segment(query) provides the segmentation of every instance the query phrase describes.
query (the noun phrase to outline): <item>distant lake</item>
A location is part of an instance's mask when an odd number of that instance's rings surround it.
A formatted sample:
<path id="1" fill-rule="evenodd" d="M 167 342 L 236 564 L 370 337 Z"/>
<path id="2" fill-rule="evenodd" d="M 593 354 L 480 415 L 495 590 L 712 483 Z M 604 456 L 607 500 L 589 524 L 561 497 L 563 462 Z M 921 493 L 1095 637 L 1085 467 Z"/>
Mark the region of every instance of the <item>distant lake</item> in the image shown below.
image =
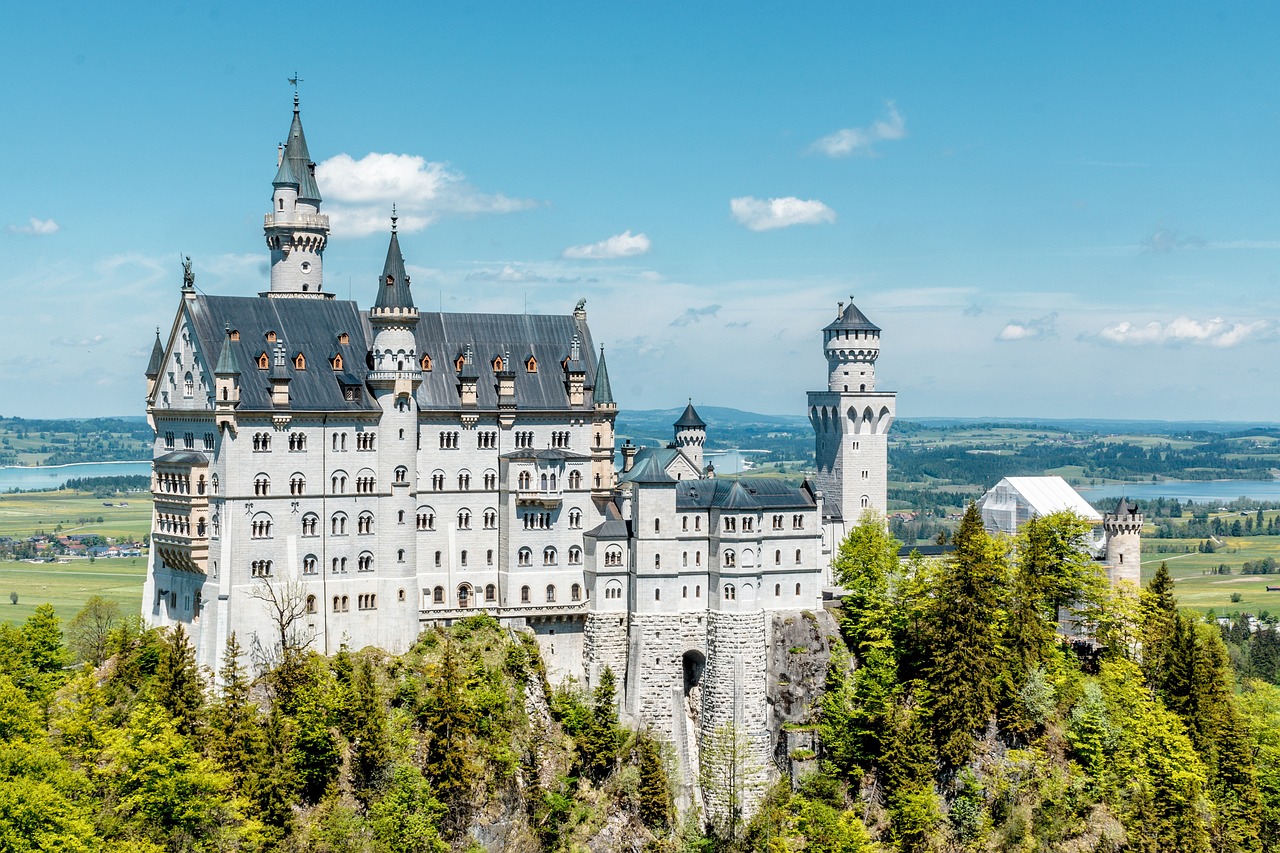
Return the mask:
<path id="1" fill-rule="evenodd" d="M 1104 499 L 1126 497 L 1137 499 L 1152 500 L 1162 497 L 1169 499 L 1175 498 L 1184 503 L 1188 500 L 1224 504 L 1241 497 L 1262 501 L 1280 501 L 1280 480 L 1238 480 L 1172 481 L 1113 484 L 1092 488 L 1077 486 L 1077 491 L 1089 501 L 1094 502 Z"/>
<path id="2" fill-rule="evenodd" d="M 709 463 L 713 465 L 717 474 L 728 475 L 741 474 L 747 467 L 745 463 L 750 462 L 750 454 L 764 455 L 767 451 L 751 450 L 742 450 L 734 448 L 729 450 L 704 452 L 704 464 Z"/>
<path id="3" fill-rule="evenodd" d="M 151 468 L 150 461 L 126 461 L 122 462 L 83 463 L 58 466 L 0 467 L 0 492 L 6 492 L 13 488 L 26 489 L 55 489 L 70 479 L 110 476 L 149 475 Z"/>

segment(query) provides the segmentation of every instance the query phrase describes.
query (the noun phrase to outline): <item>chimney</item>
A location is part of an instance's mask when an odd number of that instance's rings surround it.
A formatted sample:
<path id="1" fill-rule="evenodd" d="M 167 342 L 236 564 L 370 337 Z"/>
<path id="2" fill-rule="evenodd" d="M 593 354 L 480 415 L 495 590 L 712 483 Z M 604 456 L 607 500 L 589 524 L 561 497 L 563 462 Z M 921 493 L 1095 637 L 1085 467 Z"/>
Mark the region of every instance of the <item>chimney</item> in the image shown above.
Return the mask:
<path id="1" fill-rule="evenodd" d="M 623 459 L 623 473 L 629 472 L 633 469 L 635 457 L 638 452 L 639 448 L 632 444 L 629 438 L 621 448 Z"/>

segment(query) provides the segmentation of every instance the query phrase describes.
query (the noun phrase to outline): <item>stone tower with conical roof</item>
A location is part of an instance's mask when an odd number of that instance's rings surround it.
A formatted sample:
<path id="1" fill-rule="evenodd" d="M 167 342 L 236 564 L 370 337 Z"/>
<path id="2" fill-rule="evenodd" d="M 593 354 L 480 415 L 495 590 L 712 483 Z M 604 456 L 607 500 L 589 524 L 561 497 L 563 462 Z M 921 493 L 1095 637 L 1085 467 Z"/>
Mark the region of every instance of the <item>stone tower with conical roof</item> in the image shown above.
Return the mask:
<path id="1" fill-rule="evenodd" d="M 1105 538 L 1105 564 L 1109 580 L 1113 586 L 1120 581 L 1130 582 L 1136 587 L 1140 587 L 1140 535 L 1144 517 L 1137 507 L 1122 497 L 1113 511 L 1104 514 L 1103 523 Z"/>
<path id="2" fill-rule="evenodd" d="M 594 495 L 603 496 L 609 493 L 615 485 L 614 456 L 614 434 L 617 405 L 612 393 L 603 347 L 601 347 L 592 389 L 593 414 L 592 423 L 594 437 L 592 445 L 592 490 Z"/>
<path id="3" fill-rule="evenodd" d="M 279 150 L 277 172 L 273 181 L 272 206 L 264 221 L 264 234 L 271 253 L 270 286 L 267 296 L 332 298 L 334 294 L 323 291 L 322 260 L 330 231 L 328 215 L 320 213 L 321 196 L 315 177 L 316 164 L 311 160 L 299 115 L 298 100 L 295 94 L 293 117 L 287 140 Z"/>
<path id="4" fill-rule="evenodd" d="M 875 370 L 880 350 L 880 329 L 851 302 L 838 304 L 837 318 L 823 329 L 823 342 L 828 371 L 828 389 L 808 393 L 808 414 L 815 433 L 816 485 L 823 491 L 827 531 L 826 547 L 833 548 L 867 510 L 887 515 L 887 436 L 896 414 L 896 392 L 877 390 Z"/>
<path id="5" fill-rule="evenodd" d="M 696 468 L 701 476 L 705 469 L 703 462 L 703 451 L 706 439 L 706 424 L 700 417 L 692 405 L 691 399 L 686 408 L 679 419 L 673 424 L 674 432 L 674 439 L 673 446 L 683 451 Z"/>

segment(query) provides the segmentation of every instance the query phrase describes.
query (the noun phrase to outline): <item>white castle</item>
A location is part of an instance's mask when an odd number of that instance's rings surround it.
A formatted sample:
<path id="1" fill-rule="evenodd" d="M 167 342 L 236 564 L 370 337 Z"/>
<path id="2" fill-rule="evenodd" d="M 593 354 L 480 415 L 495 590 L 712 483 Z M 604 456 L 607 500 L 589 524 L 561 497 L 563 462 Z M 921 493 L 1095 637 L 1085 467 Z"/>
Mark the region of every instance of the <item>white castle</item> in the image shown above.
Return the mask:
<path id="1" fill-rule="evenodd" d="M 157 337 L 147 373 L 147 412 L 155 433 L 152 487 L 155 503 L 143 612 L 152 626 L 185 625 L 202 665 L 215 668 L 232 631 L 245 647 L 278 648 L 285 622 L 291 639 L 324 654 L 370 646 L 403 653 L 425 628 L 487 611 L 507 626 L 534 632 L 553 679 L 573 677 L 590 688 L 607 665 L 617 676 L 623 717 L 666 733 L 677 746 L 686 782 L 694 776 L 701 737 L 729 722 L 744 732 L 760 765 L 775 748 L 767 723 L 766 655 L 773 614 L 821 608 L 833 548 L 866 508 L 886 513 L 887 435 L 895 413 L 895 393 L 875 390 L 880 331 L 850 302 L 823 331 L 829 385 L 809 395 L 809 415 L 816 434 L 817 477 L 797 488 L 773 480 L 718 480 L 702 459 L 707 427 L 690 403 L 666 448 L 614 447 L 617 411 L 604 358 L 593 341 L 582 301 L 567 315 L 431 313 L 416 308 L 393 217 L 386 261 L 367 310 L 326 290 L 321 267 L 329 231 L 295 99 L 292 126 L 280 154 L 264 230 L 271 256 L 270 289 L 254 298 L 198 294 L 188 264 L 178 309 L 167 338 Z"/>

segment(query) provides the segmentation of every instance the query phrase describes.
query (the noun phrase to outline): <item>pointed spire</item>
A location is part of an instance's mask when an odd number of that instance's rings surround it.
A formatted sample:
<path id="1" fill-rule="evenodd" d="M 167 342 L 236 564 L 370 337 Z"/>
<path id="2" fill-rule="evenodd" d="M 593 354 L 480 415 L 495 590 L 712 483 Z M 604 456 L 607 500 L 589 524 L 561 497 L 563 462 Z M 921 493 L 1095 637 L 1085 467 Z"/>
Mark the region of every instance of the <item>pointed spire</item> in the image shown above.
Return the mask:
<path id="1" fill-rule="evenodd" d="M 596 405 L 605 404 L 615 404 L 606 365 L 603 345 L 601 345 L 599 359 L 593 389 L 593 400 Z"/>
<path id="2" fill-rule="evenodd" d="M 221 352 L 215 368 L 215 376 L 231 376 L 240 374 L 239 367 L 233 351 L 230 327 L 228 323 L 226 327 L 226 334 Z"/>
<path id="3" fill-rule="evenodd" d="M 319 204 L 322 199 L 314 177 L 315 164 L 310 157 L 298 110 L 297 94 L 295 94 L 293 119 L 285 145 L 283 158 L 274 183 L 298 185 L 298 199 Z"/>
<path id="4" fill-rule="evenodd" d="M 690 398 L 687 406 L 680 418 L 675 422 L 674 426 L 677 430 L 688 429 L 705 429 L 707 425 L 700 417 L 692 405 Z"/>
<path id="5" fill-rule="evenodd" d="M 147 378 L 153 379 L 159 376 L 162 371 L 164 359 L 164 348 L 161 342 L 159 327 L 157 327 L 155 340 L 146 371 Z"/>
<path id="6" fill-rule="evenodd" d="M 392 219 L 392 230 L 386 259 L 376 298 L 374 305 L 375 309 L 413 309 L 414 305 L 410 289 L 410 285 L 399 243 L 396 222 L 397 217 L 393 214 Z"/>

